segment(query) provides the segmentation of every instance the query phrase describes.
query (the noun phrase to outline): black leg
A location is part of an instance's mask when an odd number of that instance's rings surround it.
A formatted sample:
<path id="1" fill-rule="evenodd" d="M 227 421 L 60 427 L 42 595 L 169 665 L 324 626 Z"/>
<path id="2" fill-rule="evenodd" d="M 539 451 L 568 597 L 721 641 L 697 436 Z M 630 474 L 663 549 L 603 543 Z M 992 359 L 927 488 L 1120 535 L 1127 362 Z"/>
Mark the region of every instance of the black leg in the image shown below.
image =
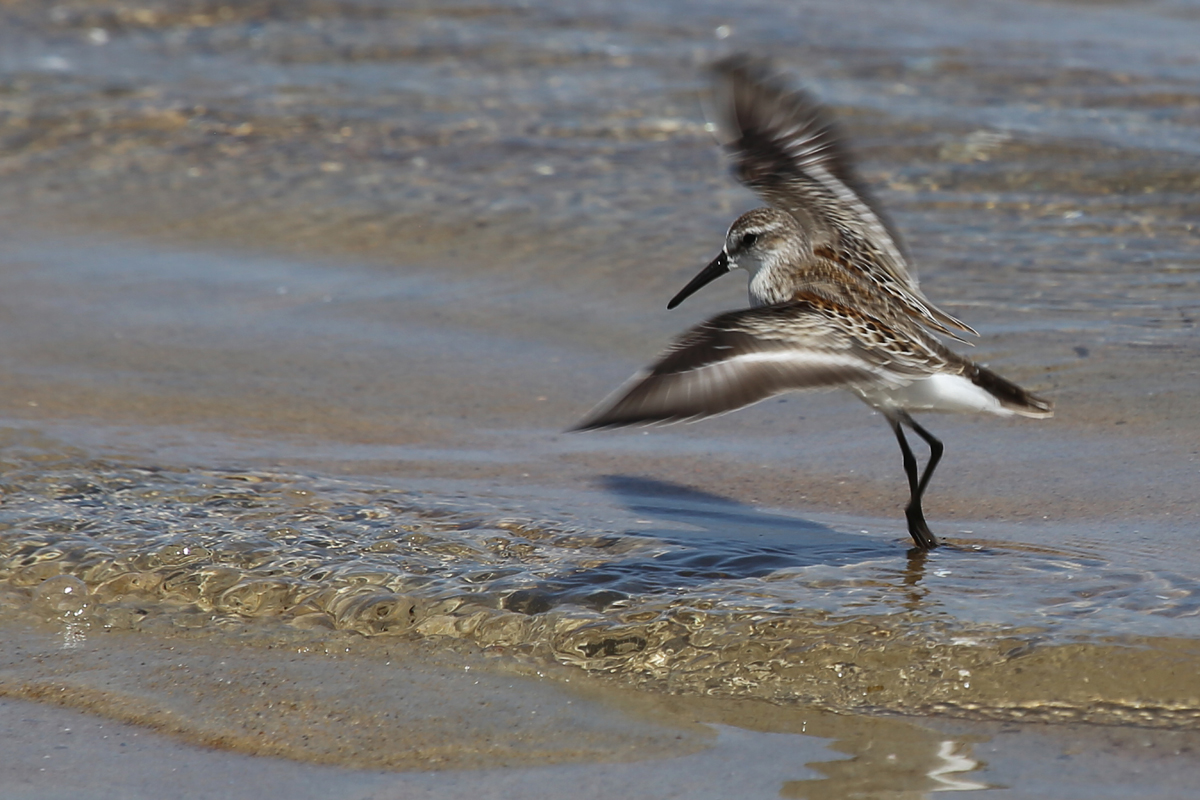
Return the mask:
<path id="1" fill-rule="evenodd" d="M 910 486 L 910 501 L 905 511 L 910 534 L 919 549 L 928 550 L 938 546 L 938 541 L 929 529 L 923 515 L 921 504 L 922 497 L 934 470 L 941 458 L 944 448 L 939 440 L 912 420 L 908 414 L 903 414 L 889 420 L 902 452 L 903 462 Z M 902 423 L 910 426 L 930 446 L 930 458 L 923 473 L 918 477 L 917 463 L 903 432 Z"/>
<path id="2" fill-rule="evenodd" d="M 904 421 L 926 442 L 930 449 L 930 458 L 921 477 L 917 491 L 919 500 L 923 495 L 935 469 L 941 460 L 944 450 L 944 446 L 942 442 L 909 417 Z"/>

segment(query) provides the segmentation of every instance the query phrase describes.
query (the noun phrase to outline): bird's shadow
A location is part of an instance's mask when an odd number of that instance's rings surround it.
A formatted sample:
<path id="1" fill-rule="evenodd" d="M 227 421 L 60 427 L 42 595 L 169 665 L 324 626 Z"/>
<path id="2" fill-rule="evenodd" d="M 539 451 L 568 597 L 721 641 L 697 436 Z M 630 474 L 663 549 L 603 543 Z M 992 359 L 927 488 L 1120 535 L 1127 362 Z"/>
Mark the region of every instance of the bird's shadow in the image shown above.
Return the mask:
<path id="1" fill-rule="evenodd" d="M 664 481 L 629 475 L 606 475 L 600 479 L 603 488 L 638 517 L 638 528 L 625 531 L 625 536 L 653 539 L 664 546 L 631 551 L 629 557 L 557 575 L 538 586 L 519 589 L 504 599 L 506 609 L 536 614 L 566 602 L 601 610 L 632 595 L 692 589 L 715 581 L 760 578 L 778 571 L 819 565 L 842 566 L 880 558 L 899 558 L 903 553 L 894 540 L 841 531 L 803 518 L 764 512 L 729 498 Z"/>

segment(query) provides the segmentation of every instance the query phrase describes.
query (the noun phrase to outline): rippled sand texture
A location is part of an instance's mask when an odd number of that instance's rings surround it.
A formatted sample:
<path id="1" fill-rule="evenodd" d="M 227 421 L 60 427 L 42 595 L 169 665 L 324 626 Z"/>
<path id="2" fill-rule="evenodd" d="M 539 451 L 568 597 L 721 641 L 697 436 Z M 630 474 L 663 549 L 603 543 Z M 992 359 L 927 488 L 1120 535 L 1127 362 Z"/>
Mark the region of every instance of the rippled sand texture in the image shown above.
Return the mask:
<path id="1" fill-rule="evenodd" d="M 1189 3 L 954 2 L 477 4 L 13 2 L 0 8 L 0 603 L 9 637 L 38 656 L 6 655 L 0 693 L 63 703 L 249 752 L 377 768 L 680 757 L 713 745 L 708 723 L 800 735 L 822 712 L 900 712 L 979 729 L 945 738 L 856 716 L 853 751 L 861 768 L 828 767 L 830 785 L 773 772 L 764 796 L 844 796 L 908 740 L 923 742 L 909 793 L 945 786 L 933 774 L 1018 787 L 1021 771 L 982 754 L 1019 720 L 1134 726 L 1184 759 L 1200 719 L 1200 556 L 1196 556 L 1200 273 L 1200 16 Z M 948 446 L 925 507 L 933 529 L 952 544 L 923 560 L 906 558 L 903 469 L 885 423 L 842 395 L 789 396 L 701 425 L 585 436 L 560 434 L 689 323 L 746 303 L 744 284 L 730 276 L 671 313 L 664 304 L 717 250 L 729 222 L 757 201 L 729 177 L 697 102 L 703 64 L 738 48 L 775 54 L 835 108 L 862 157 L 863 173 L 906 236 L 928 297 L 984 334 L 970 355 L 1057 403 L 1050 423 L 937 417 L 925 422 Z M 499 699 L 510 674 L 526 681 L 511 704 L 389 741 L 383 719 L 431 718 L 422 706 L 351 700 L 361 682 L 388 684 L 388 661 L 399 652 L 453 698 L 460 664 L 489 674 L 482 696 Z M 221 653 L 250 675 L 284 649 L 312 659 L 262 692 L 267 699 L 329 684 L 328 699 L 267 725 L 250 720 L 244 687 L 218 689 Z M 175 643 L 188 650 L 205 694 L 138 693 L 136 678 L 109 684 L 102 664 L 124 649 L 157 661 Z M 553 721 L 498 734 L 526 696 Z M 618 710 L 670 697 L 683 704 L 652 723 Z M 742 735 L 723 727 L 713 751 L 738 762 L 766 745 L 722 746 Z M 558 679 L 639 699 L 569 696 Z M 1046 735 L 1058 743 L 1100 736 L 1065 724 Z M 343 670 L 330 656 L 349 647 L 369 665 Z M 1157 772 L 1185 786 L 1179 766 Z"/>

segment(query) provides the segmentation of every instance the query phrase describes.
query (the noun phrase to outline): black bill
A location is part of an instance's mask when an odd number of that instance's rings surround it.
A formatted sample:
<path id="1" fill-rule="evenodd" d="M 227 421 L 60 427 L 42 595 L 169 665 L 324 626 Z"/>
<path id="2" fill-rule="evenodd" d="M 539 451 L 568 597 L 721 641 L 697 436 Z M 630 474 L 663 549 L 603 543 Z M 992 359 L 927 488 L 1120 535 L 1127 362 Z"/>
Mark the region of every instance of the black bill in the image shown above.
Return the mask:
<path id="1" fill-rule="evenodd" d="M 668 310 L 673 309 L 683 302 L 686 298 L 713 281 L 730 271 L 729 260 L 726 253 L 723 249 L 720 254 L 681 290 L 667 305 Z"/>

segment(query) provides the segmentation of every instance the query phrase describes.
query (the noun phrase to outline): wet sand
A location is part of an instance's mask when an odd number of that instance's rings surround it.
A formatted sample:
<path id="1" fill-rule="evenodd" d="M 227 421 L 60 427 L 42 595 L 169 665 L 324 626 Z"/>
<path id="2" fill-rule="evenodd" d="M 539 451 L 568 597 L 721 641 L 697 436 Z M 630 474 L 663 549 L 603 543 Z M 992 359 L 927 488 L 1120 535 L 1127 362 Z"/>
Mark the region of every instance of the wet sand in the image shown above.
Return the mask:
<path id="1" fill-rule="evenodd" d="M 592 691 L 574 697 L 551 685 L 508 674 L 503 692 L 485 691 L 486 700 L 438 690 L 413 698 L 402 691 L 373 694 L 383 705 L 372 712 L 385 715 L 409 701 L 438 703 L 456 711 L 472 706 L 479 719 L 438 740 L 445 719 L 401 714 L 405 726 L 375 747 L 356 752 L 349 761 L 377 759 L 359 769 L 321 765 L 313 752 L 326 742 L 339 751 L 368 732 L 338 726 L 347 719 L 339 705 L 325 713 L 303 762 L 261 755 L 275 739 L 263 737 L 242 752 L 195 745 L 195 737 L 165 736 L 150 729 L 45 703 L 0 698 L 0 738 L 8 755 L 0 775 L 5 796 L 30 800 L 82 793 L 95 798 L 225 797 L 232 791 L 270 797 L 513 797 L 607 797 L 617 794 L 660 797 L 766 797 L 926 796 L 930 792 L 983 790 L 1008 798 L 1075 796 L 1185 797 L 1197 780 L 1196 733 L 1099 726 L 1075 728 L 1068 737 L 1061 727 L 847 716 L 811 709 Z M 209 713 L 193 685 L 198 659 L 221 658 L 219 669 L 201 673 L 220 676 L 233 686 L 263 675 L 284 689 L 282 704 L 252 706 L 246 736 L 265 728 L 277 732 L 289 715 L 308 715 L 327 697 L 287 699 L 288 682 L 305 656 L 274 657 L 251 674 L 242 671 L 259 648 L 194 648 L 175 639 L 170 645 L 144 640 L 130 649 L 107 647 L 111 673 L 132 666 L 122 681 L 159 671 L 158 683 L 135 689 L 140 696 L 167 696 L 184 728 Z M 572 720 L 552 719 L 545 729 L 557 737 L 543 750 L 529 742 L 531 710 L 570 715 Z M 336 661 L 347 677 L 361 680 L 374 665 L 343 654 Z M 413 757 L 413 745 L 437 752 L 413 771 L 391 772 Z M 20 647 L 46 645 L 43 632 L 16 631 Z M 422 677 L 430 677 L 428 653 L 422 655 Z M 383 678 L 395 690 L 395 670 Z M 341 697 L 352 706 L 365 698 Z M 633 746 L 650 746 L 632 757 Z"/>
<path id="2" fill-rule="evenodd" d="M 0 693 L 74 707 L 220 749 L 351 767 L 399 770 L 463 769 L 563 762 L 626 761 L 682 755 L 710 747 L 712 732 L 676 719 L 667 725 L 644 714 L 632 714 L 630 701 L 605 703 L 559 684 L 501 670 L 477 654 L 404 642 L 363 642 L 362 637 L 244 634 L 234 644 L 173 632 L 168 637 L 147 632 L 76 636 L 28 624 L 5 626 L 6 655 Z"/>
<path id="3" fill-rule="evenodd" d="M 1002 21 L 992 6 L 908 2 L 894 10 L 759 5 L 664 8 L 508 6 L 372 9 L 340 3 L 126 6 L 8 3 L 0 54 L 0 419 L 5 505 L 2 532 L 6 662 L 0 674 L 6 740 L 26 754 L 0 775 L 7 796 L 57 797 L 79 786 L 77 762 L 120 797 L 227 792 L 230 772 L 265 796 L 556 795 L 641 790 L 648 796 L 891 796 L 1004 785 L 1009 796 L 1172 796 L 1194 783 L 1191 750 L 1200 707 L 1196 646 L 1197 363 L 1200 64 L 1192 52 L 1199 22 L 1186 6 L 1015 4 Z M 845 119 L 870 180 L 908 238 L 928 296 L 984 333 L 972 356 L 1058 403 L 1053 422 L 932 418 L 948 452 L 925 505 L 933 527 L 955 546 L 918 565 L 904 559 L 903 470 L 884 422 L 843 395 L 790 396 L 701 425 L 580 437 L 560 433 L 690 323 L 745 302 L 743 284 L 731 276 L 671 314 L 661 306 L 717 250 L 726 224 L 755 200 L 728 178 L 696 103 L 700 66 L 722 51 L 762 46 L 799 70 Z M 920 721 L 829 712 L 922 713 Z M 830 762 L 825 741 L 853 757 Z"/>

